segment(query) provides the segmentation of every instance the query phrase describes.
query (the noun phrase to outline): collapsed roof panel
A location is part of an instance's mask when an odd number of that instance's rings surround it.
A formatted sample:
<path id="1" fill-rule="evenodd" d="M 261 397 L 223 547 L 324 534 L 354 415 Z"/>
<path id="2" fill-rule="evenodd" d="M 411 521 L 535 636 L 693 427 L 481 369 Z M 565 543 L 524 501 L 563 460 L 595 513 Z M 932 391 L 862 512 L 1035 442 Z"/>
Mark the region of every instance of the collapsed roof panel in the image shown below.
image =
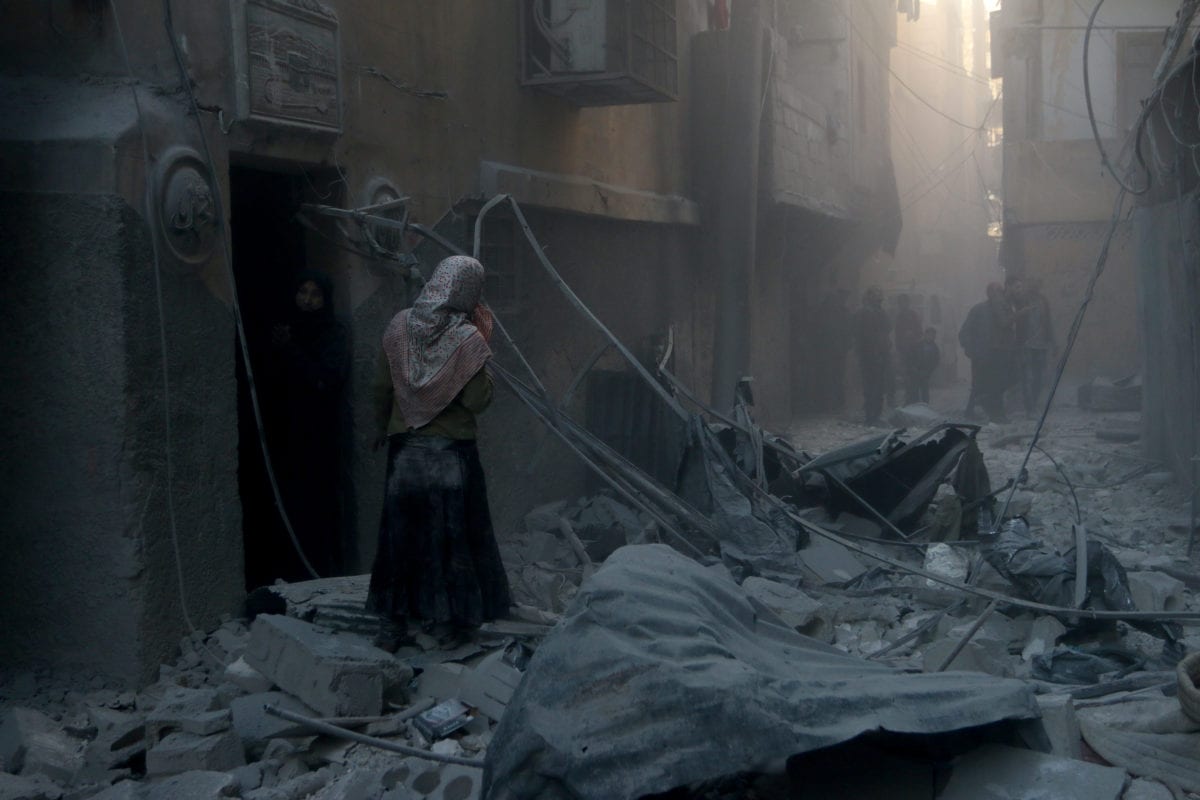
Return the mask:
<path id="1" fill-rule="evenodd" d="M 581 800 L 633 798 L 747 770 L 765 762 L 846 742 L 870 730 L 904 734 L 932 734 L 1039 716 L 1031 690 L 1021 682 L 965 673 L 907 674 L 853 657 L 792 631 L 747 597 L 724 568 L 703 566 L 661 544 L 623 547 L 583 586 L 561 624 L 552 631 L 535 655 L 488 752 L 484 796 L 499 800 L 529 797 Z"/>

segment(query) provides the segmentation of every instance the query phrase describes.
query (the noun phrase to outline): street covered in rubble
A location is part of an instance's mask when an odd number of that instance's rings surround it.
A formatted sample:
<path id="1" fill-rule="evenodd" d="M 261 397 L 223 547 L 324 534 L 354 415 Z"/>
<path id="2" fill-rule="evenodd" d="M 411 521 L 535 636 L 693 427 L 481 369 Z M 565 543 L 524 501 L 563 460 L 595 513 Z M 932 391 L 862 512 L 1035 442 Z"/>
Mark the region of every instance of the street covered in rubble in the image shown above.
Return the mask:
<path id="1" fill-rule="evenodd" d="M 227 0 L 15 0 L 0 10 L 0 341 L 0 800 L 1196 800 L 1200 790 L 1200 0 Z"/>
<path id="2" fill-rule="evenodd" d="M 533 510 L 501 548 L 516 603 L 511 617 L 484 624 L 468 642 L 445 642 L 424 634 L 393 652 L 379 648 L 382 621 L 364 610 L 369 575 L 262 587 L 247 598 L 246 616 L 182 640 L 179 660 L 160 667 L 158 681 L 137 693 L 63 685 L 52 673 L 20 675 L 7 684 L 0 746 L 11 796 L 88 797 L 86 787 L 114 782 L 94 797 L 393 798 L 884 797 L 1159 797 L 1200 789 L 1200 659 L 1183 656 L 1200 649 L 1200 576 L 1190 559 L 1189 498 L 1125 436 L 1138 413 L 1093 411 L 1061 401 L 1033 447 L 1035 421 L 983 426 L 946 421 L 934 406 L 958 407 L 960 388 L 890 413 L 896 428 L 880 431 L 838 418 L 809 419 L 782 436 L 759 429 L 744 401 L 733 419 L 678 404 L 693 395 L 667 374 L 654 384 L 680 413 L 679 481 L 665 487 L 560 414 L 514 375 L 506 380 L 611 486 L 589 496 L 567 498 Z"/>

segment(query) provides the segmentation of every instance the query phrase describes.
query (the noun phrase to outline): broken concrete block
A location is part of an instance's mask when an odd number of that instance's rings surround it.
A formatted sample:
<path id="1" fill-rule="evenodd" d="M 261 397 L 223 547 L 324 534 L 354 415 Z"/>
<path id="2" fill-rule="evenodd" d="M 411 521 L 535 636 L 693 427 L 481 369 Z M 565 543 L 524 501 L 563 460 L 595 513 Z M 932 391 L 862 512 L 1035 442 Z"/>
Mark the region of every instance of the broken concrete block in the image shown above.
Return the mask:
<path id="1" fill-rule="evenodd" d="M 226 668 L 224 674 L 225 679 L 248 693 L 257 693 L 269 691 L 273 685 L 272 681 L 256 669 L 247 664 L 244 657 L 240 657 L 235 661 L 231 662 Z"/>
<path id="2" fill-rule="evenodd" d="M 868 570 L 846 547 L 820 537 L 813 537 L 807 547 L 795 554 L 808 578 L 818 584 L 843 583 L 854 579 Z"/>
<path id="3" fill-rule="evenodd" d="M 231 707 L 233 729 L 237 734 L 248 754 L 252 757 L 258 757 L 270 741 L 283 733 L 295 729 L 295 723 L 267 714 L 263 708 L 267 704 L 310 717 L 319 717 L 319 714 L 291 696 L 280 692 L 265 692 L 237 698 Z"/>
<path id="4" fill-rule="evenodd" d="M 180 731 L 200 736 L 204 736 L 226 730 L 231 726 L 230 710 L 220 708 L 221 700 L 216 690 L 175 687 L 168 690 L 153 710 L 146 716 L 146 727 L 149 744 L 153 745 L 170 733 Z"/>
<path id="5" fill-rule="evenodd" d="M 141 783 L 131 780 L 123 780 L 92 796 L 89 800 L 142 800 L 145 786 Z"/>
<path id="6" fill-rule="evenodd" d="M 1143 611 L 1175 611 L 1182 610 L 1185 599 L 1185 585 L 1182 581 L 1160 572 L 1129 572 L 1128 576 L 1129 590 L 1137 609 Z"/>
<path id="7" fill-rule="evenodd" d="M 526 514 L 524 519 L 526 531 L 542 531 L 553 532 L 558 530 L 560 519 L 567 511 L 566 501 L 559 500 L 537 507 Z"/>
<path id="8" fill-rule="evenodd" d="M 5 771 L 24 775 L 41 774 L 61 783 L 70 783 L 84 765 L 83 744 L 63 732 L 60 725 L 41 712 L 26 708 L 13 708 L 6 712 L 0 725 L 0 759 Z"/>
<path id="9" fill-rule="evenodd" d="M 994 744 L 981 747 L 965 755 L 955 764 L 949 782 L 938 800 L 1029 800 L 1033 798 L 1055 798 L 1059 800 L 1119 800 L 1126 781 L 1124 770 Z"/>
<path id="10" fill-rule="evenodd" d="M 992 639 L 986 639 L 977 637 L 970 640 L 947 668 L 948 670 L 981 672 L 1001 677 L 1011 677 L 1013 669 L 1005 644 Z M 932 644 L 923 653 L 923 671 L 928 672 L 936 671 L 959 643 L 959 639 L 946 638 Z"/>
<path id="11" fill-rule="evenodd" d="M 238 792 L 238 784 L 231 775 L 215 771 L 191 771 L 172 776 L 164 780 L 150 784 L 145 791 L 145 800 L 217 800 L 222 797 L 236 797 Z"/>
<path id="12" fill-rule="evenodd" d="M 883 538 L 883 528 L 878 522 L 846 512 L 841 512 L 837 517 L 836 522 L 826 524 L 840 532 L 868 538 Z M 815 518 L 814 522 L 821 524 L 826 521 Z"/>
<path id="13" fill-rule="evenodd" d="M 386 797 L 387 789 L 385 782 L 388 770 L 369 768 L 359 768 L 340 776 L 321 791 L 312 800 L 371 800 Z"/>
<path id="14" fill-rule="evenodd" d="M 1051 745 L 1051 753 L 1057 757 L 1077 759 L 1082 757 L 1082 740 L 1079 723 L 1075 713 L 1074 702 L 1068 694 L 1048 694 L 1036 696 L 1041 715 L 1041 725 Z"/>
<path id="15" fill-rule="evenodd" d="M 967 576 L 969 568 L 969 559 L 964 553 L 948 544 L 942 543 L 929 545 L 926 551 L 924 566 L 925 570 L 958 583 L 964 582 Z M 926 585 L 930 588 L 939 588 L 942 584 L 927 578 Z"/>
<path id="16" fill-rule="evenodd" d="M 352 636 L 331 634 L 301 620 L 275 615 L 263 615 L 255 620 L 245 658 L 247 663 L 267 676 L 278 686 L 326 716 L 366 716 L 379 714 L 383 706 L 385 692 L 404 685 L 412 678 L 412 669 L 395 660 L 391 654 Z"/>
<path id="17" fill-rule="evenodd" d="M 264 779 L 263 769 L 260 763 L 252 763 L 231 770 L 229 774 L 234 778 L 240 792 L 243 793 L 257 789 L 261 787 Z"/>
<path id="18" fill-rule="evenodd" d="M 485 658 L 473 669 L 463 677 L 460 699 L 496 722 L 500 721 L 509 702 L 523 676 L 522 672 L 504 660 L 505 650 L 498 650 Z"/>
<path id="19" fill-rule="evenodd" d="M 480 795 L 482 775 L 479 771 L 457 765 L 439 765 L 416 771 L 407 782 L 407 788 L 418 797 L 433 800 L 477 800 Z"/>
<path id="20" fill-rule="evenodd" d="M 43 775 L 19 776 L 0 771 L 0 800 L 59 800 L 63 795 L 62 789 Z"/>
<path id="21" fill-rule="evenodd" d="M 806 635 L 827 641 L 832 634 L 831 612 L 821 603 L 811 598 L 798 589 L 778 582 L 752 576 L 743 581 L 742 589 L 752 600 L 760 603 L 781 619 L 785 624 Z"/>
<path id="22" fill-rule="evenodd" d="M 193 771 L 228 771 L 245 764 L 243 747 L 235 731 L 228 730 L 214 735 L 202 736 L 180 731 L 168 734 L 146 753 L 146 770 L 148 775 L 171 775 Z"/>
<path id="23" fill-rule="evenodd" d="M 1079 407 L 1085 410 L 1107 412 L 1141 410 L 1143 389 L 1140 376 L 1135 375 L 1120 379 L 1102 378 L 1094 378 L 1088 383 L 1079 386 L 1077 390 L 1077 400 Z"/>
<path id="24" fill-rule="evenodd" d="M 598 494 L 588 499 L 574 514 L 570 522 L 574 531 L 584 543 L 591 559 L 597 563 L 604 561 L 613 552 L 623 546 L 644 540 L 646 536 L 647 519 L 640 517 L 638 513 L 620 501 L 603 494 Z"/>
<path id="25" fill-rule="evenodd" d="M 898 428 L 930 428 L 944 421 L 946 416 L 938 412 L 925 403 L 916 403 L 892 409 L 887 418 L 888 424 Z"/>
<path id="26" fill-rule="evenodd" d="M 109 713 L 93 715 L 93 719 L 101 719 L 104 723 L 103 727 L 97 726 L 98 732 L 94 739 L 86 745 L 84 758 L 85 764 L 78 776 L 79 782 L 110 783 L 112 771 L 130 767 L 136 759 L 144 755 L 147 747 L 146 729 L 143 718 L 137 715 L 105 709 Z"/>
<path id="27" fill-rule="evenodd" d="M 243 794 L 244 800 L 303 800 L 312 796 L 323 789 L 334 777 L 334 771 L 328 768 L 324 768 L 313 772 L 307 772 L 288 779 L 270 788 L 265 787 Z"/>
<path id="28" fill-rule="evenodd" d="M 214 646 L 224 653 L 228 661 L 239 659 L 244 651 L 248 640 L 248 635 L 241 623 L 237 623 L 235 628 L 227 625 L 215 630 L 209 640 L 210 646 Z"/>
<path id="29" fill-rule="evenodd" d="M 469 669 L 461 664 L 453 663 L 429 664 L 422 672 L 418 678 L 417 691 L 422 695 L 442 700 L 459 697 L 463 677 Z"/>
<path id="30" fill-rule="evenodd" d="M 1122 800 L 1174 800 L 1175 796 L 1170 789 L 1163 784 L 1156 781 L 1140 778 L 1133 780 L 1123 795 Z"/>
<path id="31" fill-rule="evenodd" d="M 1032 625 L 1025 645 L 1022 651 L 1022 659 L 1028 663 L 1033 657 L 1053 650 L 1057 643 L 1058 639 L 1066 633 L 1066 628 L 1057 618 L 1050 616 L 1041 616 Z"/>

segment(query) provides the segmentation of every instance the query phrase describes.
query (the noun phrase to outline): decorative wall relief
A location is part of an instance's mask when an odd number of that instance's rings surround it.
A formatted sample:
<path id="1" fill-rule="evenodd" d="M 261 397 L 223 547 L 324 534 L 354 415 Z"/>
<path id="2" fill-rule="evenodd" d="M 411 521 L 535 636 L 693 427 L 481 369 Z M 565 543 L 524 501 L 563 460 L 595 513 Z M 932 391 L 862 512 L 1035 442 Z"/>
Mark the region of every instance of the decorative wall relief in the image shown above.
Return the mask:
<path id="1" fill-rule="evenodd" d="M 231 0 L 238 118 L 305 127 L 317 131 L 338 133 L 341 128 L 340 66 L 337 18 L 333 11 L 315 0 Z"/>
<path id="2" fill-rule="evenodd" d="M 212 255 L 217 243 L 219 222 L 208 172 L 199 153 L 187 147 L 178 147 L 167 151 L 159 161 L 155 177 L 157 218 L 157 232 L 167 251 L 179 265 L 189 269 L 195 268 L 206 262 Z"/>

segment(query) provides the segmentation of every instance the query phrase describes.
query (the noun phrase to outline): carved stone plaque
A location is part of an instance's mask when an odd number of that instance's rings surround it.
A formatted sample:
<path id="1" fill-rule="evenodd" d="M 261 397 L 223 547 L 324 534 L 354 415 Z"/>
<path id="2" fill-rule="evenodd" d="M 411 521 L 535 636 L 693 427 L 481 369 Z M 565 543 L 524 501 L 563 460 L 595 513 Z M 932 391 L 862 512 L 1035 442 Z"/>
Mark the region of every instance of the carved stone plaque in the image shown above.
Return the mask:
<path id="1" fill-rule="evenodd" d="M 211 257 L 217 242 L 218 232 L 216 208 L 207 170 L 199 153 L 187 147 L 174 147 L 160 156 L 156 174 L 157 206 L 159 233 L 169 255 L 173 257 L 177 265 L 189 270 L 204 264 Z"/>
<path id="2" fill-rule="evenodd" d="M 323 131 L 340 132 L 341 108 L 337 20 L 334 12 L 315 0 L 233 0 L 235 68 L 239 118 L 303 126 Z"/>

